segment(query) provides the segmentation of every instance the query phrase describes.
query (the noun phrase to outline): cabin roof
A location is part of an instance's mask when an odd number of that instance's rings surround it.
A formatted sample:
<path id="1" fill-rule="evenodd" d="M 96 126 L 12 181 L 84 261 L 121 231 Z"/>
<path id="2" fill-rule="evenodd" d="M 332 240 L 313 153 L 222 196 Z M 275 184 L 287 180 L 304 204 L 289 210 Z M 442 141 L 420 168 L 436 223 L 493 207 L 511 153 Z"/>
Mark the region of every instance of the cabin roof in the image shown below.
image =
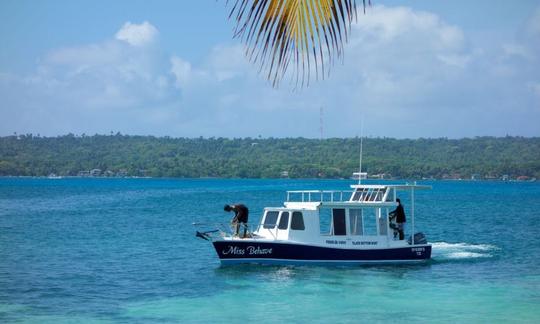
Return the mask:
<path id="1" fill-rule="evenodd" d="M 350 207 L 348 208 L 374 207 L 381 208 L 388 207 L 388 208 L 397 206 L 397 203 L 393 201 L 385 201 L 387 202 L 377 201 L 370 202 L 366 201 L 345 201 L 343 202 L 327 202 L 321 203 L 321 208 L 325 207 L 328 208 L 345 208 Z"/>
<path id="2" fill-rule="evenodd" d="M 285 202 L 284 205 L 286 209 L 298 209 L 311 210 L 315 210 L 323 203 L 321 202 Z"/>

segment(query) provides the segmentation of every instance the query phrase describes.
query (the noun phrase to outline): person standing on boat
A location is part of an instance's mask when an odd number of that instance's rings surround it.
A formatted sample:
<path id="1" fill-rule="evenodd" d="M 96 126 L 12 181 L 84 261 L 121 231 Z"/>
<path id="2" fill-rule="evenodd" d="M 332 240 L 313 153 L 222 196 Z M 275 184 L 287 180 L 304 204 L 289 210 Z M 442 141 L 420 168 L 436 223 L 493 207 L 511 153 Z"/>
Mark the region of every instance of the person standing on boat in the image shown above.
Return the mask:
<path id="1" fill-rule="evenodd" d="M 230 212 L 231 211 L 235 211 L 235 215 L 231 221 L 232 225 L 235 226 L 235 235 L 239 235 L 240 226 L 243 226 L 244 229 L 242 238 L 243 236 L 245 239 L 247 232 L 247 226 L 249 210 L 248 209 L 245 205 L 241 204 L 236 204 L 234 205 L 225 205 L 224 207 L 224 211 Z"/>
<path id="2" fill-rule="evenodd" d="M 404 223 L 406 222 L 406 218 L 405 214 L 404 209 L 399 198 L 396 198 L 396 203 L 397 201 L 398 205 L 396 209 L 390 213 L 390 216 L 396 220 L 398 233 L 399 233 L 399 240 L 403 240 L 404 238 Z"/>

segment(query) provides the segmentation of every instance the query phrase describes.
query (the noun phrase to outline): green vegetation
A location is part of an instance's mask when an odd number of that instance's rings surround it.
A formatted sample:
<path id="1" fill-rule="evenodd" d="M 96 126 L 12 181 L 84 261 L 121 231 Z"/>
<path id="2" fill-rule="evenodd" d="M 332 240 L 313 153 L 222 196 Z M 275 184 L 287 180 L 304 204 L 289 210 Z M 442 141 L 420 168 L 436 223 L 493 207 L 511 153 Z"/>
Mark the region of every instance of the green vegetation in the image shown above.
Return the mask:
<path id="1" fill-rule="evenodd" d="M 235 139 L 219 138 L 171 138 L 167 137 L 112 135 L 77 136 L 70 134 L 52 138 L 27 135 L 0 137 L 0 175 L 27 176 L 46 176 L 52 173 L 63 176 L 77 176 L 82 171 L 100 169 L 102 176 L 201 177 L 278 178 L 285 170 L 291 178 L 337 177 L 349 178 L 359 167 L 359 138 L 334 138 L 321 140 L 300 138 Z M 364 140 L 363 170 L 371 174 L 385 174 L 400 178 L 469 178 L 473 175 L 478 178 L 499 178 L 506 174 L 512 179 L 522 176 L 540 178 L 540 138 L 506 137 L 480 137 L 472 139 L 414 139 L 368 138 Z"/>

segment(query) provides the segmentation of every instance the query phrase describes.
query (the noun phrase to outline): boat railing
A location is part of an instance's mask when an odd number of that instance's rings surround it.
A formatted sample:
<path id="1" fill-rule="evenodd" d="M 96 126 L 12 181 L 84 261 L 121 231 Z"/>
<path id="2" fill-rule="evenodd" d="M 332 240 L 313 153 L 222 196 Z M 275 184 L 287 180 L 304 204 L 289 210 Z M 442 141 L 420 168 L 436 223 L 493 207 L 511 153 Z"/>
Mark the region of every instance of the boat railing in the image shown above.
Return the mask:
<path id="1" fill-rule="evenodd" d="M 294 191 L 287 191 L 287 202 L 341 202 L 348 201 L 354 191 L 348 190 L 296 190 Z"/>

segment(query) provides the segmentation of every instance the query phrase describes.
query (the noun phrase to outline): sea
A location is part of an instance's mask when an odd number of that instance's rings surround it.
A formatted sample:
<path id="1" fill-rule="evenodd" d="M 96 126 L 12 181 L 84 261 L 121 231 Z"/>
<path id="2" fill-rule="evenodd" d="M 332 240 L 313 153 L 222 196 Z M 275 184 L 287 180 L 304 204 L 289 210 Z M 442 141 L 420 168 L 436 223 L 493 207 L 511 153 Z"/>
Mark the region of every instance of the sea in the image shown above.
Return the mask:
<path id="1" fill-rule="evenodd" d="M 422 181 L 417 184 L 432 185 L 432 190 L 415 192 L 415 231 L 422 231 L 433 245 L 432 261 L 412 265 L 316 266 L 272 266 L 250 265 L 221 266 L 210 243 L 195 236 L 194 223 L 221 223 L 230 221 L 231 214 L 222 211 L 225 203 L 244 203 L 250 209 L 250 224 L 259 222 L 264 206 L 282 206 L 287 190 L 349 190 L 352 180 L 242 179 L 195 179 L 17 178 L 0 178 L 0 323 L 367 323 L 388 322 L 413 323 L 540 323 L 540 182 L 450 181 Z M 407 193 L 403 193 L 402 200 L 409 217 L 411 204 Z M 385 183 L 402 184 L 406 182 L 394 180 Z"/>

